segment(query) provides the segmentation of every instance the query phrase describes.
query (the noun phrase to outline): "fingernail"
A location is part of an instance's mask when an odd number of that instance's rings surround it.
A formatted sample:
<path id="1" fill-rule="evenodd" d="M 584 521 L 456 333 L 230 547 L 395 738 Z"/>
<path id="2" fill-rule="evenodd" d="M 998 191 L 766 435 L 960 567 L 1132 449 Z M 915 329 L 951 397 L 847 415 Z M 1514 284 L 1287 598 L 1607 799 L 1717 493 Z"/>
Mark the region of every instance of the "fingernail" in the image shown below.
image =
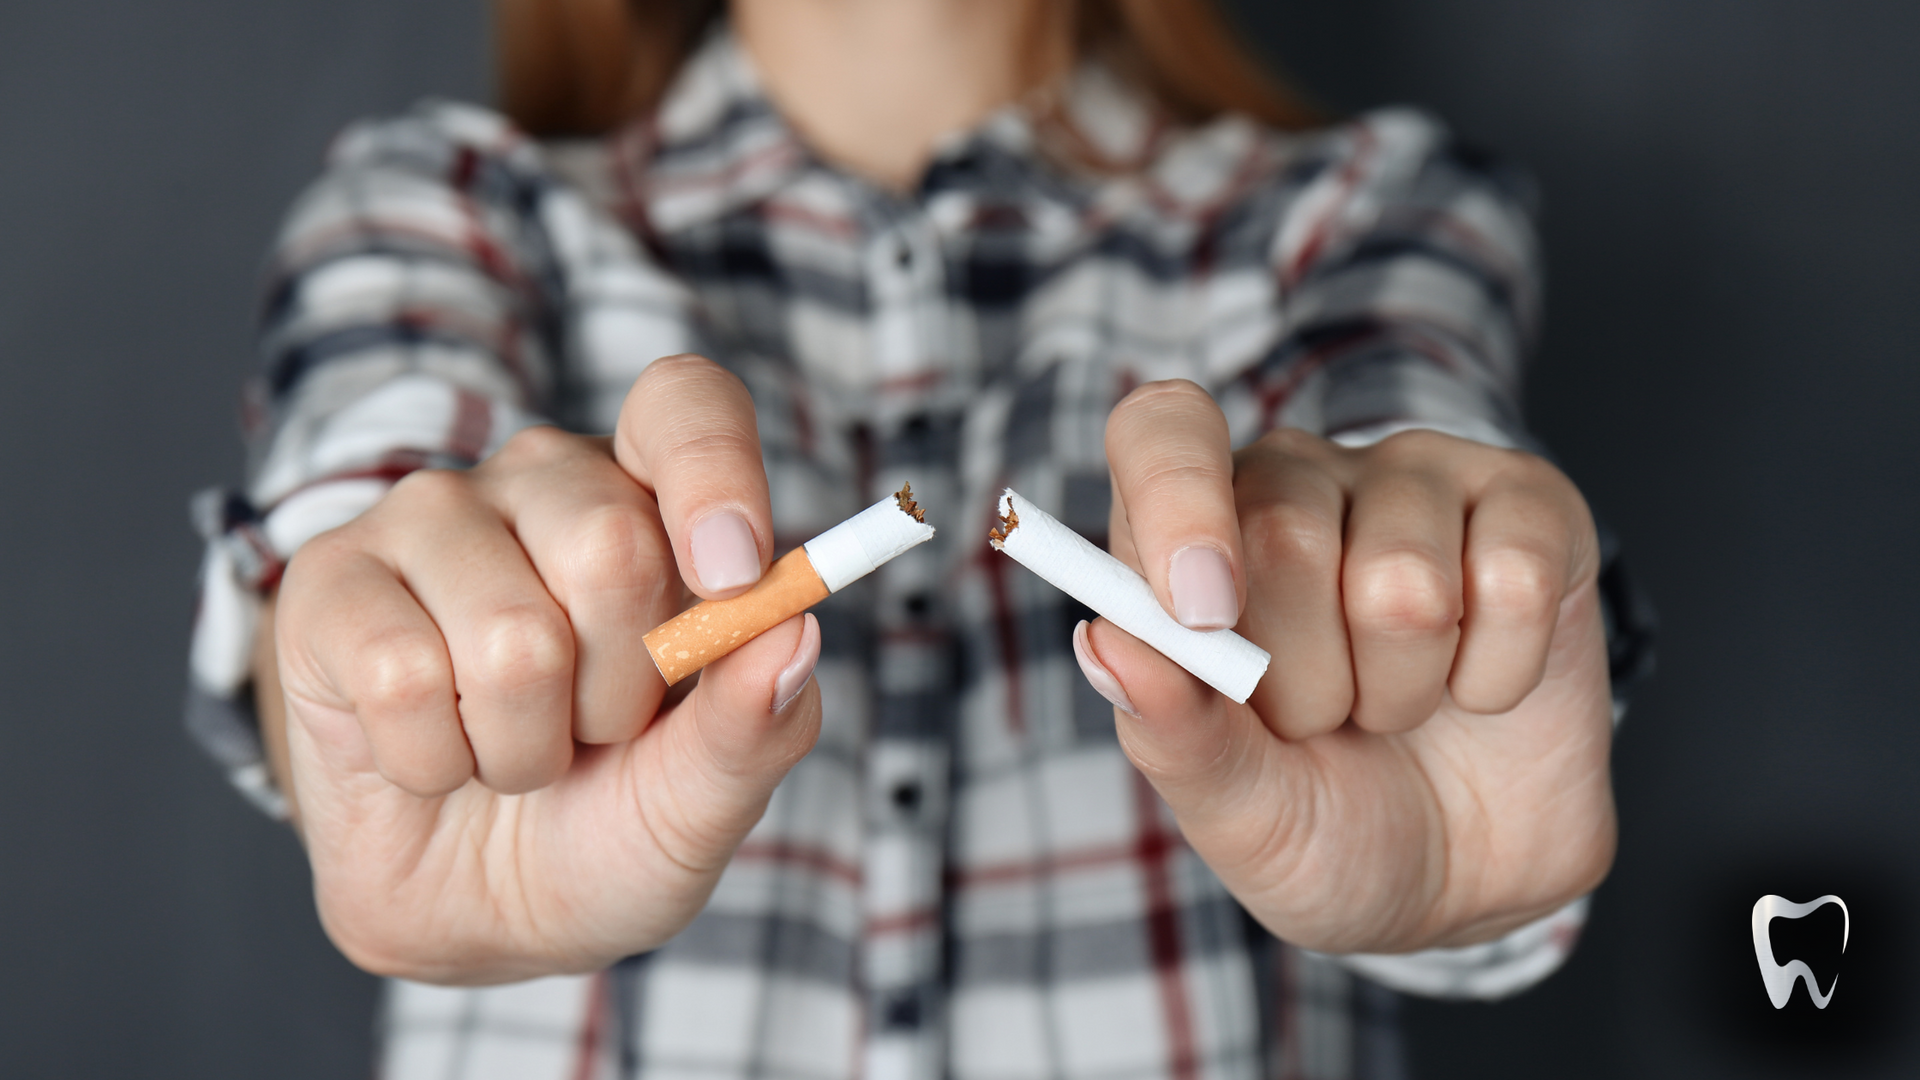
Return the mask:
<path id="1" fill-rule="evenodd" d="M 802 637 L 792 658 L 776 679 L 771 712 L 780 713 L 801 693 L 818 662 L 821 641 L 818 622 L 810 612 L 804 616 Z"/>
<path id="2" fill-rule="evenodd" d="M 750 526 L 742 517 L 730 512 L 719 512 L 708 516 L 695 525 L 690 536 L 691 555 L 700 584 L 709 591 L 723 592 L 756 582 L 761 575 L 758 548 Z"/>
<path id="3" fill-rule="evenodd" d="M 1092 687 L 1112 704 L 1129 715 L 1139 719 L 1139 714 L 1116 678 L 1092 654 L 1089 637 L 1089 623 L 1083 619 L 1076 626 L 1072 636 L 1073 649 L 1082 671 Z"/>
<path id="4" fill-rule="evenodd" d="M 1238 620 L 1237 598 L 1233 580 L 1226 559 L 1215 549 L 1202 546 L 1190 546 L 1175 553 L 1170 564 L 1169 583 L 1175 618 L 1183 625 L 1194 630 L 1216 630 L 1232 627 Z"/>

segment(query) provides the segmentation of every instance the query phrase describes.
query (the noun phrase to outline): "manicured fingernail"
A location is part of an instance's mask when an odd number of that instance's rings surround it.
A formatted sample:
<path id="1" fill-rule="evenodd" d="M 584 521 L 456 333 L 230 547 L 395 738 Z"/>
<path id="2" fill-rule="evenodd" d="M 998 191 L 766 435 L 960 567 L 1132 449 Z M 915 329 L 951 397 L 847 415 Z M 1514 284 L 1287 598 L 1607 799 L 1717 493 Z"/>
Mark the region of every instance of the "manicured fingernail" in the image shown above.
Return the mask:
<path id="1" fill-rule="evenodd" d="M 1089 623 L 1083 619 L 1076 626 L 1072 636 L 1073 649 L 1082 671 L 1092 687 L 1117 708 L 1138 719 L 1139 714 L 1116 678 L 1095 657 L 1091 649 L 1089 637 Z"/>
<path id="2" fill-rule="evenodd" d="M 776 679 L 771 712 L 782 712 L 803 690 L 818 661 L 821 642 L 818 621 L 809 613 L 804 616 L 802 637 L 792 658 Z"/>
<path id="3" fill-rule="evenodd" d="M 1217 550 L 1202 546 L 1191 546 L 1176 552 L 1170 561 L 1169 584 L 1175 618 L 1183 625 L 1194 630 L 1218 630 L 1232 627 L 1238 620 L 1237 598 L 1234 583 L 1226 560 Z"/>
<path id="4" fill-rule="evenodd" d="M 751 528 L 743 518 L 730 512 L 719 512 L 709 515 L 694 526 L 690 535 L 691 556 L 701 585 L 709 591 L 723 592 L 756 582 L 761 575 L 758 548 Z"/>

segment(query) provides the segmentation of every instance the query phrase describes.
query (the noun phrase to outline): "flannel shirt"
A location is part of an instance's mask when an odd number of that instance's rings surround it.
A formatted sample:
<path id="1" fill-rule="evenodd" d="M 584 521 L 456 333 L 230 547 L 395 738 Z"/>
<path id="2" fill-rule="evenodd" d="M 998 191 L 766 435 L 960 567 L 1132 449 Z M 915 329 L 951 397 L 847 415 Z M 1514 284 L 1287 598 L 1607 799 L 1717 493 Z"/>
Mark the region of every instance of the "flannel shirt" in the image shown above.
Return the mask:
<path id="1" fill-rule="evenodd" d="M 344 132 L 324 174 L 293 209 L 270 267 L 261 374 L 247 411 L 254 452 L 247 493 L 203 495 L 197 510 L 209 543 L 193 645 L 189 725 L 244 792 L 281 811 L 263 765 L 246 670 L 261 594 L 300 542 L 361 512 L 411 468 L 471 466 L 531 423 L 610 431 L 629 385 L 652 358 L 696 350 L 740 375 L 755 401 L 780 549 L 794 546 L 910 480 L 939 536 L 819 605 L 824 726 L 816 749 L 791 771 L 696 920 L 666 945 L 600 973 L 475 990 L 391 983 L 382 1026 L 385 1077 L 909 1078 L 1382 1077 L 1400 1075 L 1391 991 L 1493 998 L 1532 984 L 1564 959 L 1583 921 L 1584 901 L 1490 945 L 1396 957 L 1323 957 L 1274 941 L 1228 895 L 1118 748 L 1110 708 L 1075 670 L 1069 632 L 1086 611 L 986 546 L 995 492 L 1009 484 L 1096 542 L 1104 542 L 1110 494 L 1102 431 L 1111 406 L 1141 380 L 1190 377 L 1217 396 L 1237 446 L 1283 424 L 1362 444 L 1408 426 L 1525 445 L 1516 405 L 1520 365 L 1537 311 L 1536 255 L 1522 189 L 1418 112 L 1385 109 L 1323 131 L 1284 134 L 1232 115 L 1197 128 L 1172 124 L 1141 94 L 1095 63 L 943 144 L 911 194 L 890 193 L 816 159 L 761 92 L 747 57 L 722 26 L 688 62 L 657 111 L 597 141 L 536 143 L 484 109 L 437 102 Z"/>

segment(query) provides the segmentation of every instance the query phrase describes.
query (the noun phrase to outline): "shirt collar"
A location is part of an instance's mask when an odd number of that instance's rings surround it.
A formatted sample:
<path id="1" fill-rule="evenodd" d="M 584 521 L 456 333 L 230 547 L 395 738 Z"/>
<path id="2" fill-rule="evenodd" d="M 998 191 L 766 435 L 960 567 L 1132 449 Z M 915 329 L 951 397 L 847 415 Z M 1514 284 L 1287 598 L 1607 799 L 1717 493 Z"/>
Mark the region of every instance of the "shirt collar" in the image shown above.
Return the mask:
<path id="1" fill-rule="evenodd" d="M 614 134 L 613 152 L 630 205 L 646 230 L 669 234 L 710 222 L 771 195 L 808 168 L 824 167 L 766 96 L 753 63 L 724 22 L 714 29 L 683 65 L 654 112 Z M 932 169 L 978 154 L 997 160 L 995 176 L 1024 178 L 1033 185 L 1023 194 L 1047 196 L 1082 208 L 1096 201 L 1115 178 L 1144 168 L 1164 142 L 1169 129 L 1158 109 L 1143 95 L 1096 62 L 1087 61 L 1059 82 L 995 111 L 972 129 L 952 135 L 936 149 Z"/>

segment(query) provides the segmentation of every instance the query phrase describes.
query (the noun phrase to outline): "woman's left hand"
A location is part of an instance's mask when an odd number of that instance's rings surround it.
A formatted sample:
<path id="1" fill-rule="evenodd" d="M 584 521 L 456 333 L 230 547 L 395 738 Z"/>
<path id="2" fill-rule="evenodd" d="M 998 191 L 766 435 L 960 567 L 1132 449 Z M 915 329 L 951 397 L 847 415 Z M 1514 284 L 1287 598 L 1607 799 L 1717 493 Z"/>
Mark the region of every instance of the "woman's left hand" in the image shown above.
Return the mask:
<path id="1" fill-rule="evenodd" d="M 1218 406 L 1192 382 L 1143 385 L 1113 410 L 1105 441 L 1114 479 L 1111 550 L 1145 575 L 1168 612 L 1195 629 L 1230 626 L 1274 655 L 1249 703 L 1237 706 L 1105 619 L 1075 631 L 1075 650 L 1091 682 L 1114 701 L 1121 745 L 1174 811 L 1188 841 L 1247 909 L 1282 940 L 1329 952 L 1397 952 L 1486 941 L 1593 890 L 1612 864 L 1616 829 L 1608 773 L 1612 704 L 1596 579 L 1600 555 L 1588 507 L 1569 479 L 1541 458 L 1426 431 L 1403 432 L 1364 449 L 1347 449 L 1301 431 L 1279 430 L 1234 454 Z"/>

